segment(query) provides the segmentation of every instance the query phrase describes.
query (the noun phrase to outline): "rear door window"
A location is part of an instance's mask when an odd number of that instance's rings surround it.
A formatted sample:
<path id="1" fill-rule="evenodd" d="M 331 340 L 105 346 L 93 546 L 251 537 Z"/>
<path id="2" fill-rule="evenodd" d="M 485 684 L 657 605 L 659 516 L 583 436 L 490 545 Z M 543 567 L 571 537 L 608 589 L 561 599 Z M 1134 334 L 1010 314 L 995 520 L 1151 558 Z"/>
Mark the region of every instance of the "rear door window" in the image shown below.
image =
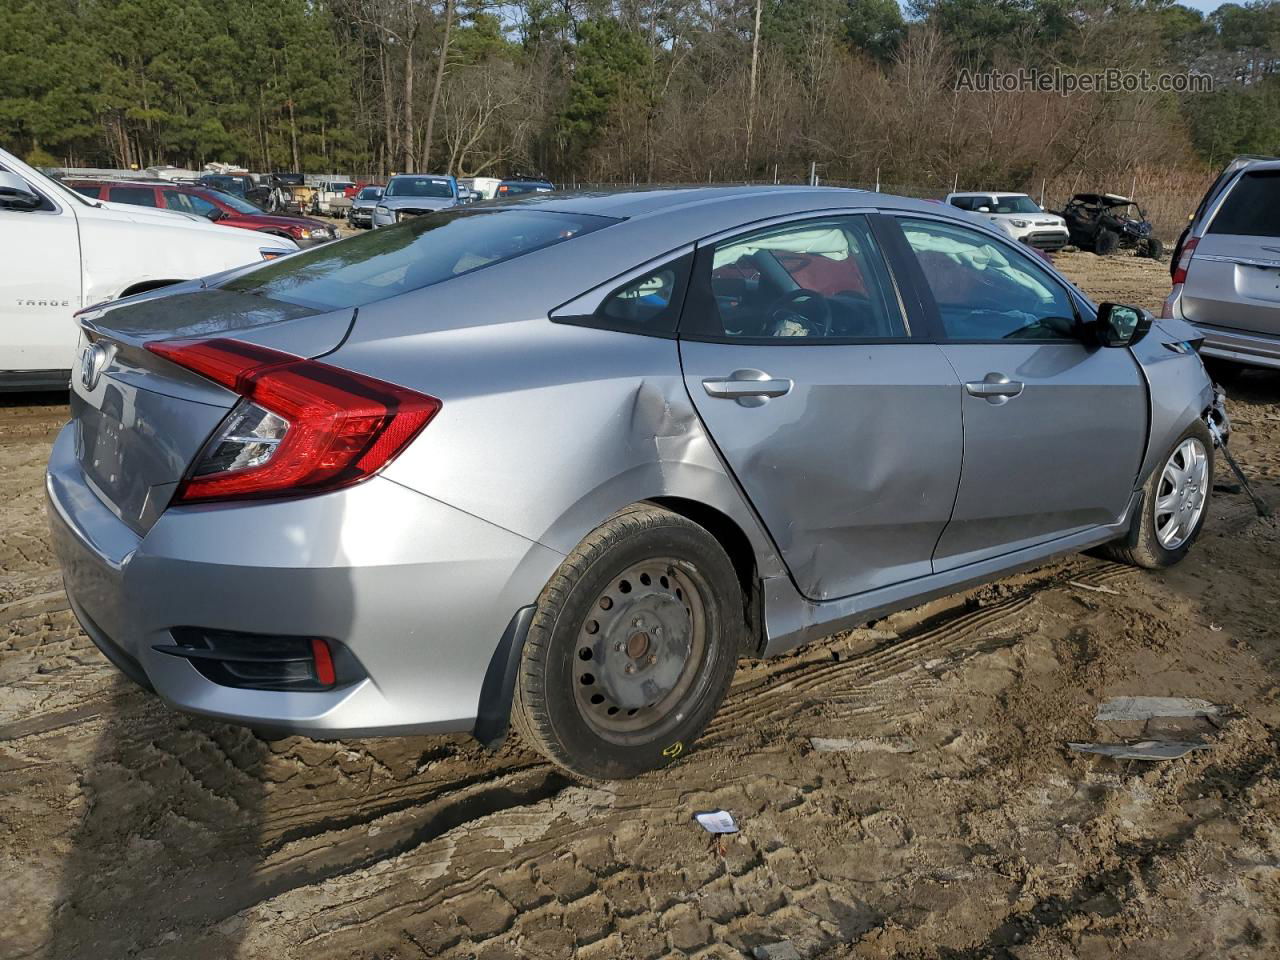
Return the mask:
<path id="1" fill-rule="evenodd" d="M 1243 174 L 1229 193 L 1207 231 L 1210 234 L 1263 237 L 1280 237 L 1280 169 Z"/>
<path id="2" fill-rule="evenodd" d="M 813 220 L 772 227 L 715 244 L 710 257 L 701 252 L 701 269 L 682 337 L 776 342 L 783 339 L 804 338 L 832 341 L 897 339 L 909 336 L 893 283 L 865 216 L 852 216 L 828 220 Z"/>
<path id="3" fill-rule="evenodd" d="M 109 199 L 113 202 L 152 207 L 157 207 L 155 189 L 150 187 L 137 187 L 115 186 L 110 189 Z"/>
<path id="4" fill-rule="evenodd" d="M 400 224 L 292 255 L 227 282 L 226 289 L 329 310 L 362 305 L 406 293 L 579 237 L 617 221 L 609 217 L 509 208 L 492 210 L 446 210 L 417 217 Z"/>

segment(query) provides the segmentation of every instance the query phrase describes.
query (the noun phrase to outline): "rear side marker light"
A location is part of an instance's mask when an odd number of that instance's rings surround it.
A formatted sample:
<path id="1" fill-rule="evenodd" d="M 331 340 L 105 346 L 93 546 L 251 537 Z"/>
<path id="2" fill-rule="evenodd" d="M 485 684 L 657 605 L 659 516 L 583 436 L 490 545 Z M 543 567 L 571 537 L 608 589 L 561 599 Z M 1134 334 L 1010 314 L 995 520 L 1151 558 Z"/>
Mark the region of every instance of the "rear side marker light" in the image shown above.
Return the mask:
<path id="1" fill-rule="evenodd" d="M 207 443 L 177 490 L 173 501 L 182 503 L 316 493 L 345 487 L 377 473 L 401 452 L 442 408 L 436 398 L 331 365 L 231 339 L 197 341 L 155 341 L 145 345 L 149 351 L 234 391 L 242 397 Z"/>

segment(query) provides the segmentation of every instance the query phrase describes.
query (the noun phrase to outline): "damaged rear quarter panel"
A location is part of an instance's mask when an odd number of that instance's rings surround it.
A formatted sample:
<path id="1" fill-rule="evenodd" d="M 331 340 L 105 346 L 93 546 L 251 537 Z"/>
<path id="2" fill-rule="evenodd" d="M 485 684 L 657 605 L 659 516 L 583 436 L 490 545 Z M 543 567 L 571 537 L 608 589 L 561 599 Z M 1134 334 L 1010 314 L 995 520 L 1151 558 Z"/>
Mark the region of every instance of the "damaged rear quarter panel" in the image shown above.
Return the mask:
<path id="1" fill-rule="evenodd" d="M 751 541 L 761 577 L 786 575 L 771 545 L 720 460 L 688 398 L 680 370 L 676 341 L 556 323 L 538 319 L 434 331 L 423 348 L 398 351 L 398 356 L 415 358 L 414 372 L 394 369 L 382 355 L 376 375 L 411 384 L 442 399 L 443 410 L 424 432 L 385 472 L 391 479 L 565 554 L 611 514 L 639 500 L 676 496 L 710 506 L 731 518 Z M 343 364 L 365 371 L 359 344 L 341 351 Z"/>

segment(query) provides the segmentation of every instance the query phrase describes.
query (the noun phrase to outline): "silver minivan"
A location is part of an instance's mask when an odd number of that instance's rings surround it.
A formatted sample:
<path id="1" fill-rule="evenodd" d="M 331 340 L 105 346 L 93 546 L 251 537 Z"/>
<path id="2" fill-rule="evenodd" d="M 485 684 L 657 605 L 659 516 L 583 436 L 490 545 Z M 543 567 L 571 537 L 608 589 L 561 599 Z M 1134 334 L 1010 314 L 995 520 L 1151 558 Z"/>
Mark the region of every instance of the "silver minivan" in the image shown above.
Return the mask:
<path id="1" fill-rule="evenodd" d="M 1280 160 L 1241 159 L 1233 162 L 1208 191 L 1179 244 L 1172 266 L 1173 288 L 1164 306 L 1163 317 L 1189 320 L 1205 335 L 1201 353 L 1207 358 L 1255 366 L 1280 368 Z"/>

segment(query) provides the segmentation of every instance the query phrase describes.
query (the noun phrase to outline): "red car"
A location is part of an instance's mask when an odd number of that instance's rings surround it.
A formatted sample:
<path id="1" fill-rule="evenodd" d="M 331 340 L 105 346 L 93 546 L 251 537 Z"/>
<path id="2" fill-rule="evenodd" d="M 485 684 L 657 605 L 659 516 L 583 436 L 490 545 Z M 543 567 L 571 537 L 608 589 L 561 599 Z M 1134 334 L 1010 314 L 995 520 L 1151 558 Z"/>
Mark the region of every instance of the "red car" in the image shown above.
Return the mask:
<path id="1" fill-rule="evenodd" d="M 340 235 L 337 228 L 308 217 L 270 214 L 239 197 L 201 185 L 163 181 L 69 180 L 67 185 L 83 195 L 111 202 L 153 207 L 203 216 L 221 225 L 252 230 L 291 239 L 302 248 L 337 239 Z"/>

